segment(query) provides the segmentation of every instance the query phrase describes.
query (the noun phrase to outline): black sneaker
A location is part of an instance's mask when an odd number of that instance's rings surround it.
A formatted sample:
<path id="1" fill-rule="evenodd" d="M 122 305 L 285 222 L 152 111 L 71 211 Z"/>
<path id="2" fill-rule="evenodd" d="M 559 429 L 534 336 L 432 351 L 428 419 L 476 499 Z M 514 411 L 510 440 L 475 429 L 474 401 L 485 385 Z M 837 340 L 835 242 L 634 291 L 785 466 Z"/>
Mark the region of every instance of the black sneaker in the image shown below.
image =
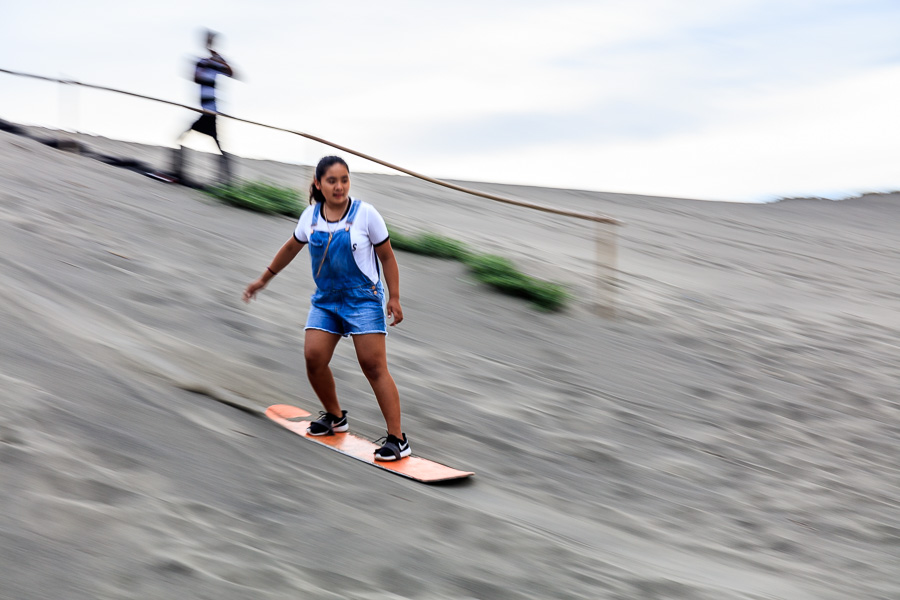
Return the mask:
<path id="1" fill-rule="evenodd" d="M 410 455 L 411 451 L 406 434 L 404 432 L 402 440 L 393 435 L 388 435 L 375 442 L 384 444 L 374 452 L 374 458 L 378 461 L 395 461 Z"/>
<path id="2" fill-rule="evenodd" d="M 347 411 L 343 410 L 340 418 L 330 413 L 321 410 L 319 414 L 319 419 L 312 421 L 307 429 L 308 435 L 317 436 L 332 435 L 336 433 L 348 431 L 349 427 L 347 417 Z"/>

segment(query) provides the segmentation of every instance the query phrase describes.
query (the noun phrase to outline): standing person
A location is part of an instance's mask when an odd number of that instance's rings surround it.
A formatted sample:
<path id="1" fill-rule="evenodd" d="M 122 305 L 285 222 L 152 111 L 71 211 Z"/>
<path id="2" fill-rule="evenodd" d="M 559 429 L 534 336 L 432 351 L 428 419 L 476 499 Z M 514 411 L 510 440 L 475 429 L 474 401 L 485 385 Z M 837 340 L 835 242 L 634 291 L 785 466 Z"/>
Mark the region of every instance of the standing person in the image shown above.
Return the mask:
<path id="1" fill-rule="evenodd" d="M 208 111 L 217 112 L 216 97 L 216 76 L 221 75 L 229 77 L 234 77 L 233 69 L 214 48 L 215 41 L 217 34 L 211 31 L 206 31 L 206 48 L 211 55 L 201 59 L 196 63 L 194 71 L 194 82 L 199 85 L 201 108 Z M 223 149 L 218 136 L 216 114 L 201 113 L 200 117 L 184 132 L 176 139 L 179 147 L 176 151 L 175 158 L 174 174 L 180 180 L 185 180 L 183 142 L 184 138 L 192 131 L 210 136 L 215 142 L 220 152 L 220 181 L 225 184 L 231 181 L 231 170 L 228 156 Z"/>
<path id="2" fill-rule="evenodd" d="M 308 378 L 324 409 L 317 420 L 311 422 L 307 432 L 315 437 L 349 430 L 347 411 L 341 408 L 329 364 L 340 337 L 352 336 L 359 364 L 373 390 L 387 425 L 387 435 L 373 458 L 382 461 L 394 461 L 410 455 L 409 442 L 401 427 L 401 415 L 398 389 L 387 367 L 385 309 L 393 327 L 403 320 L 399 289 L 399 270 L 384 220 L 373 206 L 349 195 L 350 181 L 349 168 L 344 160 L 336 156 L 326 156 L 318 163 L 310 190 L 310 206 L 303 211 L 292 237 L 286 241 L 259 278 L 248 285 L 243 294 L 244 301 L 248 302 L 294 259 L 305 246 L 309 244 L 313 277 L 317 287 L 305 327 L 304 353 Z M 388 292 L 386 304 L 378 263 L 379 258 Z"/>

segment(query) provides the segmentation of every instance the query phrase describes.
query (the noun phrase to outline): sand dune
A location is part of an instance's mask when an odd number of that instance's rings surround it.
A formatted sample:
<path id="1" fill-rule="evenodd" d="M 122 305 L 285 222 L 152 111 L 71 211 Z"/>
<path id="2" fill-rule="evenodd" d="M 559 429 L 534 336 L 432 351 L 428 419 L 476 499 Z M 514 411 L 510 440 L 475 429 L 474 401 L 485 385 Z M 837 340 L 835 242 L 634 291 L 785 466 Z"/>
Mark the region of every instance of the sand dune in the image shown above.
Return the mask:
<path id="1" fill-rule="evenodd" d="M 10 134 L 0 135 L 0 599 L 195 598 L 514 599 L 537 598 L 733 600 L 890 599 L 900 597 L 900 453 L 897 351 L 900 284 L 896 227 L 900 196 L 882 195 L 844 201 L 794 200 L 768 205 L 745 205 L 484 184 L 473 187 L 620 218 L 616 317 L 600 318 L 590 311 L 593 229 L 568 219 L 495 204 L 399 176 L 354 174 L 354 194 L 376 204 L 392 226 L 411 231 L 436 231 L 510 258 L 530 274 L 567 283 L 578 298 L 566 313 L 545 315 L 476 284 L 458 264 L 399 253 L 406 321 L 389 336 L 389 356 L 415 453 L 478 473 L 468 483 L 430 487 L 398 478 L 304 442 L 257 415 L 267 404 L 290 403 L 318 411 L 302 366 L 302 328 L 312 287 L 305 254 L 248 307 L 239 294 L 293 230 L 292 221 L 221 206 L 199 192 L 164 183 Z M 332 366 L 358 434 L 382 436 L 383 422 L 349 344 L 340 345 Z M 238 175 L 304 187 L 310 174 L 307 168 L 241 159 Z M 168 150 L 84 137 L 94 147 L 163 165 Z"/>

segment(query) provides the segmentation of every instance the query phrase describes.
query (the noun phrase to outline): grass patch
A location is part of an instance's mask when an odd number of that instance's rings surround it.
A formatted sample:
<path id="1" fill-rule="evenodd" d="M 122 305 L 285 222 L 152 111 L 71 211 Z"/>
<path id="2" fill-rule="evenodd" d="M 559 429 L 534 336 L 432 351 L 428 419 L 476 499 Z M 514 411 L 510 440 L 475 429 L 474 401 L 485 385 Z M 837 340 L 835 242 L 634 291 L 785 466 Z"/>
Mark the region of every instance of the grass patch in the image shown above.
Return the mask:
<path id="1" fill-rule="evenodd" d="M 285 188 L 257 181 L 252 181 L 233 184 L 215 186 L 206 190 L 208 194 L 229 205 L 269 214 L 280 214 L 298 218 L 305 207 L 305 203 L 301 199 L 301 193 L 289 188 Z"/>
<path id="2" fill-rule="evenodd" d="M 474 253 L 461 242 L 433 234 L 424 234 L 414 237 L 390 231 L 391 244 L 394 248 L 427 256 L 460 261 L 464 263 L 475 278 L 503 293 L 528 300 L 538 309 L 550 312 L 562 310 L 571 296 L 562 285 L 541 280 L 524 274 L 517 270 L 510 260 L 496 255 Z"/>
<path id="3" fill-rule="evenodd" d="M 560 284 L 544 281 L 524 274 L 518 271 L 508 259 L 495 255 L 472 255 L 469 260 L 464 261 L 476 279 L 507 294 L 529 300 L 535 307 L 549 312 L 562 310 L 571 296 Z"/>
<path id="4" fill-rule="evenodd" d="M 428 233 L 413 237 L 389 230 L 392 247 L 406 251 L 422 255 L 465 262 L 471 257 L 471 253 L 462 242 L 434 234 Z"/>

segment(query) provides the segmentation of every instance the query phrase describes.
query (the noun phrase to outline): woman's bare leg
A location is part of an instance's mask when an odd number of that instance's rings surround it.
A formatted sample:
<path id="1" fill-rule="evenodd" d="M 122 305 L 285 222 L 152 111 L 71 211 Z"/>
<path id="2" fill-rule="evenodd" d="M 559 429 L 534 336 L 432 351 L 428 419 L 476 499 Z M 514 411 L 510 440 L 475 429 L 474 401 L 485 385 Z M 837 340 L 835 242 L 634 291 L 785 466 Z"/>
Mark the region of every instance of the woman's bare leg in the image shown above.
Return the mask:
<path id="1" fill-rule="evenodd" d="M 370 384 L 383 414 L 387 427 L 388 433 L 402 439 L 401 415 L 399 393 L 396 385 L 387 368 L 385 334 L 371 334 L 353 335 L 353 339 L 359 364 Z"/>
<path id="2" fill-rule="evenodd" d="M 341 336 L 316 329 L 305 330 L 304 353 L 308 378 L 313 389 L 325 410 L 336 416 L 341 417 L 341 408 L 337 397 L 334 378 L 329 364 Z"/>

